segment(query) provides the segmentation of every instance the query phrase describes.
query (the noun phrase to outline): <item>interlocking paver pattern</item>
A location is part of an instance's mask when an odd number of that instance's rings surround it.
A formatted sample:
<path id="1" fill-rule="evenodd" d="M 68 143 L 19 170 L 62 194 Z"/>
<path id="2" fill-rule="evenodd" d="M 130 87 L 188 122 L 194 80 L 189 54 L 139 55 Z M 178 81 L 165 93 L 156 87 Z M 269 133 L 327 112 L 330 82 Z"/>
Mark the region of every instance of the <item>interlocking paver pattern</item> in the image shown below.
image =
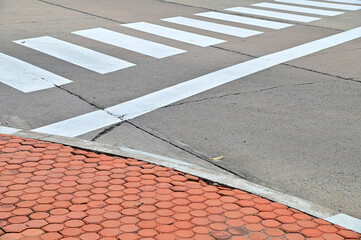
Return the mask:
<path id="1" fill-rule="evenodd" d="M 160 240 L 185 239 L 205 240 L 210 239 L 254 240 L 273 239 L 299 240 L 308 239 L 317 240 L 360 239 L 361 235 L 323 220 L 318 219 L 286 206 L 240 190 L 218 185 L 168 168 L 133 159 L 104 155 L 59 144 L 22 138 L 0 134 L 0 240 L 35 239 L 51 240 L 56 239 L 80 239 L 84 240 L 101 239 L 156 239 Z"/>

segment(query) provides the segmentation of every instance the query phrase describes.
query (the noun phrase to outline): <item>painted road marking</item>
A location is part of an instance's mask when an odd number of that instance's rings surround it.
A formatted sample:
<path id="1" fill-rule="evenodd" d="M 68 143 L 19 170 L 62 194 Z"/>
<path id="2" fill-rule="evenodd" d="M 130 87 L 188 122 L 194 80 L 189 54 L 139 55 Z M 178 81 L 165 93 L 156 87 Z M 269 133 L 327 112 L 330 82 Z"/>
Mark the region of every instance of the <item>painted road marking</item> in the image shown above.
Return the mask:
<path id="1" fill-rule="evenodd" d="M 199 13 L 194 15 L 210 18 L 227 21 L 239 23 L 256 26 L 273 29 L 282 29 L 288 27 L 293 26 L 293 24 L 290 24 L 272 21 L 264 20 L 257 19 L 253 18 L 238 16 L 227 14 L 215 12 L 207 12 L 203 13 Z"/>
<path id="2" fill-rule="evenodd" d="M 74 137 L 104 127 L 121 122 L 122 120 L 102 110 L 98 110 L 93 112 L 92 112 L 72 118 L 56 123 L 42 127 L 33 130 L 31 131 L 42 133 L 50 133 L 54 135 L 64 136 L 69 137 Z"/>
<path id="3" fill-rule="evenodd" d="M 203 47 L 207 47 L 213 45 L 225 42 L 227 41 L 197 34 L 179 30 L 174 29 L 162 26 L 144 22 L 138 22 L 136 23 L 131 23 L 121 25 L 123 26 L 137 30 L 156 35 L 171 39 Z"/>
<path id="4" fill-rule="evenodd" d="M 162 21 L 165 21 L 191 27 L 201 29 L 215 32 L 244 38 L 256 35 L 263 33 L 261 32 L 247 29 L 235 27 L 230 26 L 221 24 L 214 23 L 183 17 L 174 17 L 172 18 L 162 19 Z"/>
<path id="5" fill-rule="evenodd" d="M 8 127 L 0 126 L 0 133 L 3 134 L 11 134 L 15 133 L 19 131 L 21 131 L 21 129 L 12 128 Z"/>
<path id="6" fill-rule="evenodd" d="M 35 66 L 28 63 L 7 55 L 0 53 L 0 82 L 8 85 L 22 92 L 27 93 L 46 89 L 65 84 L 73 82 L 72 81 L 57 75 Z"/>
<path id="7" fill-rule="evenodd" d="M 313 14 L 321 15 L 326 16 L 334 16 L 339 15 L 344 13 L 345 12 L 335 11 L 323 10 L 311 8 L 299 7 L 292 6 L 288 5 L 278 4 L 264 2 L 262 3 L 252 4 L 252 6 L 267 8 L 290 11 L 297 12 Z"/>
<path id="8" fill-rule="evenodd" d="M 355 4 L 361 4 L 361 1 L 357 0 L 325 0 L 323 1 L 336 2 L 344 3 Z"/>
<path id="9" fill-rule="evenodd" d="M 60 40 L 51 37 L 46 36 L 42 37 L 34 38 L 14 41 L 14 42 L 49 55 L 74 64 L 101 74 L 104 74 L 115 71 L 133 66 L 135 66 L 135 64 L 113 57 L 76 45 Z"/>
<path id="10" fill-rule="evenodd" d="M 361 219 L 358 219 L 348 215 L 340 213 L 331 217 L 324 219 L 330 222 L 341 226 L 345 226 L 349 229 L 355 231 L 359 233 L 361 233 Z"/>
<path id="11" fill-rule="evenodd" d="M 112 120 L 115 123 L 137 117 L 155 110 L 211 89 L 280 64 L 344 43 L 361 37 L 361 27 L 360 27 L 308 43 L 241 63 L 210 73 L 188 81 L 160 90 L 138 98 L 102 110 L 100 110 L 82 115 L 33 130 L 31 131 L 63 136 L 76 136 L 84 134 L 112 124 Z M 101 117 L 110 118 L 108 121 L 104 121 L 100 125 Z M 121 120 L 116 118 L 120 116 Z"/>
<path id="12" fill-rule="evenodd" d="M 102 28 L 94 28 L 91 29 L 73 32 L 75 34 L 101 42 L 129 50 L 160 59 L 161 58 L 167 57 L 186 52 L 186 51 L 165 45 L 134 37 L 116 32 L 112 31 Z"/>
<path id="13" fill-rule="evenodd" d="M 244 13 L 254 15 L 263 16 L 268 17 L 281 19 L 294 21 L 303 22 L 310 22 L 321 19 L 316 17 L 311 17 L 300 15 L 285 13 L 263 10 L 251 8 L 241 7 L 235 7 L 233 8 L 229 8 L 224 10 L 241 13 Z"/>
<path id="14" fill-rule="evenodd" d="M 309 6 L 319 7 L 326 8 L 334 9 L 347 10 L 353 10 L 353 11 L 361 9 L 361 6 L 357 6 L 341 4 L 332 3 L 320 2 L 305 0 L 274 0 L 277 2 L 287 3 L 294 4 Z"/>

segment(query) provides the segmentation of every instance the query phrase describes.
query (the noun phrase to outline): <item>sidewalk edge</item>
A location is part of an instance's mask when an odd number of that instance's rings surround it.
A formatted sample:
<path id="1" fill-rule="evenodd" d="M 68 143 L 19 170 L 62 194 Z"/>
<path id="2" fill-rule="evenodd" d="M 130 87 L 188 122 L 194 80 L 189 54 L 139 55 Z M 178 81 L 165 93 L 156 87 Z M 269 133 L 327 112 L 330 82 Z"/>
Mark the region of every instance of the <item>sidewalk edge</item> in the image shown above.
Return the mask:
<path id="1" fill-rule="evenodd" d="M 175 159 L 162 156 L 137 150 L 124 147 L 119 147 L 90 141 L 81 139 L 44 134 L 25 131 L 20 131 L 12 134 L 15 136 L 58 143 L 70 146 L 98 152 L 141 160 L 177 170 L 186 173 L 221 184 L 249 192 L 283 204 L 301 211 L 318 218 L 320 218 L 357 232 L 361 234 L 361 220 L 311 202 L 303 199 L 280 192 L 245 180 L 230 174 L 219 173 L 194 164 Z"/>

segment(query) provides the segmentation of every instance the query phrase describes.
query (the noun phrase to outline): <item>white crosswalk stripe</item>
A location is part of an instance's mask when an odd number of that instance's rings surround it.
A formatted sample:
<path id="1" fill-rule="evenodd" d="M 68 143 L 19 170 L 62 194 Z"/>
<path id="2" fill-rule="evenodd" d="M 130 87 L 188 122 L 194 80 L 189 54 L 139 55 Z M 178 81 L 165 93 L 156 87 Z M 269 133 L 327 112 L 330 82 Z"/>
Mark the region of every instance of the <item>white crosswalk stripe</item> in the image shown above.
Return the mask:
<path id="1" fill-rule="evenodd" d="M 81 135 L 121 121 L 132 119 L 160 108 L 211 89 L 244 77 L 289 61 L 315 53 L 361 37 L 361 27 L 337 34 L 288 49 L 270 54 L 241 63 L 225 68 L 216 71 L 175 85 L 119 104 L 105 109 L 106 110 L 99 110 L 81 115 L 67 120 L 62 121 L 39 128 L 31 131 L 64 136 L 68 136 L 72 137 Z"/>
<path id="2" fill-rule="evenodd" d="M 272 29 L 282 29 L 288 27 L 293 26 L 293 24 L 290 24 L 273 21 L 264 20 L 247 17 L 237 16 L 234 15 L 215 12 L 205 12 L 203 13 L 199 13 L 194 15 L 199 16 L 215 19 L 239 23 L 256 26 Z"/>
<path id="3" fill-rule="evenodd" d="M 28 63 L 7 55 L 0 53 L 0 82 L 8 85 L 22 92 L 27 93 L 46 89 L 65 84 L 73 82 L 72 81 L 57 75 L 35 66 Z"/>
<path id="4" fill-rule="evenodd" d="M 327 16 L 334 16 L 339 15 L 344 13 L 345 12 L 335 11 L 323 10 L 319 9 L 309 8 L 292 6 L 288 5 L 279 4 L 264 2 L 262 3 L 252 4 L 252 6 L 260 7 L 265 8 L 269 8 L 274 9 L 283 10 L 295 12 L 299 12 L 303 13 L 320 15 Z"/>
<path id="5" fill-rule="evenodd" d="M 161 19 L 164 21 L 170 22 L 195 28 L 206 30 L 215 32 L 244 38 L 256 35 L 263 33 L 262 32 L 246 29 L 220 24 L 204 21 L 189 18 L 183 17 L 175 17 L 171 18 Z"/>
<path id="6" fill-rule="evenodd" d="M 12 128 L 8 127 L 0 126 L 0 133 L 3 134 L 11 134 L 15 133 L 19 131 L 21 131 L 21 129 Z"/>
<path id="7" fill-rule="evenodd" d="M 248 14 L 253 15 L 263 16 L 273 18 L 288 20 L 302 22 L 310 22 L 321 19 L 319 18 L 293 14 L 277 12 L 273 11 L 262 10 L 253 8 L 241 7 L 236 7 L 232 8 L 229 8 L 224 10 L 235 12 Z"/>
<path id="8" fill-rule="evenodd" d="M 179 30 L 158 25 L 144 22 L 135 22 L 137 23 L 121 24 L 123 26 L 148 33 L 160 36 L 174 40 L 183 42 L 203 47 L 205 47 L 225 42 L 227 41 L 197 34 Z"/>
<path id="9" fill-rule="evenodd" d="M 361 1 L 357 0 L 325 0 L 323 1 L 336 2 L 342 3 L 357 4 L 361 4 Z"/>
<path id="10" fill-rule="evenodd" d="M 32 38 L 14 41 L 15 43 L 25 46 L 43 53 L 101 74 L 104 74 L 134 66 L 135 64 L 86 48 L 48 36 Z M 50 88 L 72 82 L 72 81 L 10 56 L 0 53 L 0 81 L 20 91 L 27 93 Z M 102 28 L 95 28 L 72 32 L 77 35 L 159 59 L 187 52 L 184 50 Z M 350 4 L 361 4 L 361 0 L 321 0 L 317 1 L 307 0 L 273 0 L 282 4 L 264 2 L 251 4 L 255 7 L 272 9 L 325 16 L 335 16 L 345 13 L 341 11 L 320 9 L 296 6 L 286 4 L 292 4 L 324 8 L 347 10 L 360 10 L 361 6 Z M 198 46 L 205 47 L 226 42 L 225 40 L 145 22 L 122 24 L 122 26 L 166 38 Z M 233 36 L 244 38 L 264 33 L 259 31 L 206 21 L 179 16 L 162 19 L 162 21 Z M 241 16 L 217 12 L 194 13 L 195 16 L 249 25 L 277 30 L 292 26 L 293 24 Z M 302 22 L 313 22 L 322 18 L 246 7 L 232 7 L 224 10 L 250 15 Z"/>
<path id="11" fill-rule="evenodd" d="M 99 73 L 103 74 L 134 66 L 135 64 L 113 57 L 76 45 L 50 37 L 45 36 L 43 37 L 33 38 L 14 41 L 14 42 L 60 59 L 74 64 Z"/>
<path id="12" fill-rule="evenodd" d="M 167 57 L 186 52 L 186 51 L 172 47 L 150 41 L 134 37 L 116 32 L 112 31 L 102 28 L 94 28 L 80 31 L 72 32 L 75 34 L 101 42 L 122 48 L 126 49 L 146 55 L 160 59 L 161 58 Z"/>
<path id="13" fill-rule="evenodd" d="M 50 133 L 54 135 L 64 136 L 69 137 L 74 137 L 90 131 L 104 127 L 121 122 L 120 119 L 102 110 L 98 110 L 93 112 L 92 112 L 76 117 L 59 122 L 32 130 L 32 131 L 42 133 Z"/>
<path id="14" fill-rule="evenodd" d="M 324 2 L 311 1 L 307 0 L 274 0 L 277 2 L 287 3 L 300 5 L 309 6 L 326 8 L 344 10 L 352 10 L 350 11 L 360 10 L 361 8 L 361 6 L 357 6 L 341 4 Z"/>

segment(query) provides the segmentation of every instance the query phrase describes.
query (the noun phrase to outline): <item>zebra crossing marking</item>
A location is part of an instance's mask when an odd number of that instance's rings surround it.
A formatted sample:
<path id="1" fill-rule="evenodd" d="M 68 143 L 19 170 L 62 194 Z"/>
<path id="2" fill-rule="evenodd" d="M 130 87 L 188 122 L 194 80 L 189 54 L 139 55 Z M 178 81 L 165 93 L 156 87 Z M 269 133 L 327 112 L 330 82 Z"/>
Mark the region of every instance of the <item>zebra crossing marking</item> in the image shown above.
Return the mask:
<path id="1" fill-rule="evenodd" d="M 101 110 L 97 110 L 89 113 L 72 118 L 56 123 L 42 127 L 33 130 L 31 131 L 42 133 L 50 133 L 54 135 L 70 137 L 75 137 L 83 134 L 84 133 L 114 124 L 121 122 L 122 120 L 112 115 L 105 111 Z"/>
<path id="2" fill-rule="evenodd" d="M 323 1 L 334 2 L 344 3 L 355 4 L 361 4 L 361 1 L 357 0 L 325 0 Z"/>
<path id="3" fill-rule="evenodd" d="M 19 129 L 8 127 L 0 126 L 0 133 L 3 134 L 11 134 L 21 131 L 21 129 Z"/>
<path id="4" fill-rule="evenodd" d="M 310 17 L 306 16 L 293 14 L 270 11 L 257 9 L 244 7 L 234 7 L 232 8 L 228 8 L 224 10 L 241 13 L 244 13 L 254 15 L 262 16 L 287 20 L 302 22 L 311 22 L 316 20 L 320 20 L 321 18 L 314 17 Z"/>
<path id="5" fill-rule="evenodd" d="M 225 42 L 227 41 L 215 38 L 202 35 L 188 32 L 171 28 L 166 27 L 154 24 L 143 22 L 137 22 L 135 23 L 122 24 L 122 26 L 148 33 L 160 36 L 174 40 L 183 42 L 203 47 L 207 47 L 213 45 Z"/>
<path id="6" fill-rule="evenodd" d="M 171 17 L 173 18 L 160 19 L 163 21 L 174 23 L 191 27 L 206 30 L 224 34 L 243 38 L 252 36 L 260 34 L 262 34 L 262 32 L 258 31 L 241 28 L 226 25 L 204 21 L 189 18 L 183 17 Z"/>
<path id="7" fill-rule="evenodd" d="M 271 3 L 265 2 L 261 2 L 263 3 L 252 4 L 252 6 L 275 9 L 282 10 L 297 12 L 312 14 L 327 16 L 334 16 L 339 15 L 345 13 L 343 12 L 337 11 L 333 11 L 317 9 L 311 8 L 299 7 L 287 5 Z"/>
<path id="8" fill-rule="evenodd" d="M 134 66 L 135 64 L 48 36 L 13 41 L 16 43 L 33 49 L 98 73 L 104 74 Z M 73 82 L 72 81 L 15 58 L 0 53 L 0 82 L 8 85 L 25 93 L 46 89 Z M 115 46 L 157 58 L 162 58 L 186 52 L 185 50 L 176 48 L 101 28 L 94 28 L 72 32 L 74 34 Z M 225 42 L 224 40 L 153 24 L 144 22 L 121 24 L 123 26 L 170 39 L 204 47 Z M 239 37 L 247 37 L 263 33 L 258 31 L 184 17 L 173 17 L 160 20 L 168 22 Z M 273 29 L 281 29 L 294 25 L 291 24 L 214 12 L 194 13 L 197 16 Z M 321 19 L 321 18 L 243 7 L 232 7 L 224 10 L 235 12 L 301 22 L 309 22 Z M 335 2 L 355 4 L 361 4 L 360 0 L 324 0 L 320 2 L 308 0 L 274 0 L 278 2 L 318 7 L 351 10 L 360 10 L 361 6 L 332 3 L 328 2 Z M 263 2 L 254 4 L 252 6 L 327 16 L 336 16 L 345 12 L 334 11 Z"/>
<path id="9" fill-rule="evenodd" d="M 273 29 L 281 29 L 293 26 L 293 24 L 290 24 L 272 21 L 266 20 L 257 19 L 253 18 L 238 16 L 227 14 L 215 12 L 205 12 L 203 13 L 199 13 L 194 15 L 199 16 L 215 19 L 239 23 L 256 26 Z"/>
<path id="10" fill-rule="evenodd" d="M 353 11 L 360 10 L 361 8 L 361 6 L 347 5 L 343 4 L 331 3 L 325 2 L 321 2 L 306 0 L 274 0 L 277 2 L 287 3 L 301 5 L 317 7 L 328 8 L 333 9 L 348 10 Z"/>
<path id="11" fill-rule="evenodd" d="M 105 110 L 99 110 L 81 115 L 67 120 L 62 121 L 32 130 L 32 131 L 63 136 L 68 136 L 75 137 L 121 121 L 128 120 L 142 115 L 200 93 L 222 85 L 280 64 L 324 50 L 361 37 L 361 26 L 347 31 L 281 51 L 260 57 L 219 70 L 178 84 L 134 99 L 105 109 Z M 101 120 L 102 116 L 107 120 Z"/>
<path id="12" fill-rule="evenodd" d="M 167 57 L 186 52 L 186 51 L 165 45 L 142 39 L 120 33 L 109 30 L 102 28 L 95 28 L 73 32 L 71 33 L 81 36 L 101 42 L 136 52 L 153 57 L 158 58 L 158 59 Z"/>
<path id="13" fill-rule="evenodd" d="M 65 84 L 71 83 L 72 81 L 65 78 L 57 75 L 35 66 L 23 61 L 7 55 L 0 53 L 0 82 L 8 85 L 22 92 L 27 93 L 46 89 Z"/>
<path id="14" fill-rule="evenodd" d="M 13 41 L 16 43 L 30 48 L 60 59 L 82 67 L 101 74 L 104 74 L 115 71 L 133 66 L 135 66 L 135 64 L 113 57 L 83 47 L 50 37 L 46 36 L 42 37 Z"/>

